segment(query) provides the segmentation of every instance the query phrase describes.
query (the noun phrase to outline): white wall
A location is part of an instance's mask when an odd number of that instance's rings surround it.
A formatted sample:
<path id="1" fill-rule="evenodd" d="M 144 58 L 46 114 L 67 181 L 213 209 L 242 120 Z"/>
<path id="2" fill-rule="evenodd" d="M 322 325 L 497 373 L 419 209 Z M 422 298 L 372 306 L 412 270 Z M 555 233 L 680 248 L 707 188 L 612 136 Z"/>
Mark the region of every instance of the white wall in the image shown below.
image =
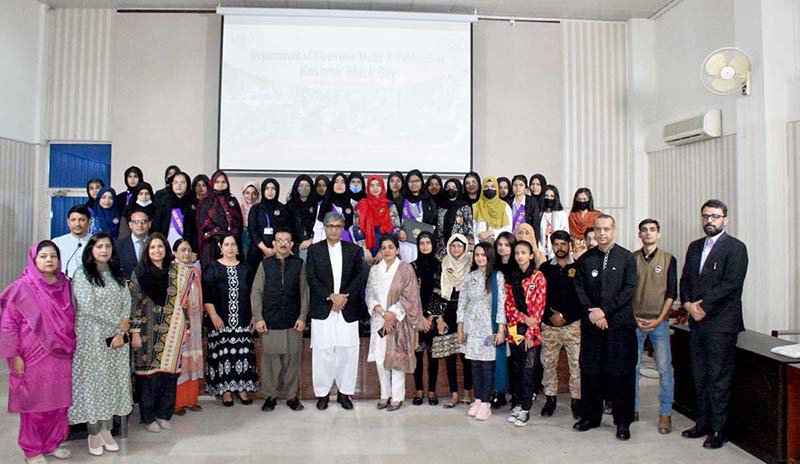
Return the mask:
<path id="1" fill-rule="evenodd" d="M 704 58 L 712 51 L 724 46 L 734 46 L 734 0 L 684 0 L 655 22 L 655 38 L 654 43 L 656 95 L 655 104 L 657 109 L 647 131 L 647 152 L 669 148 L 662 142 L 662 129 L 665 124 L 700 114 L 705 110 L 717 108 L 723 111 L 723 135 L 736 133 L 736 96 L 718 96 L 707 91 L 700 81 L 700 71 Z"/>
<path id="2" fill-rule="evenodd" d="M 42 91 L 46 73 L 45 63 L 47 10 L 45 6 L 37 2 L 29 0 L 6 0 L 3 4 L 3 11 L 0 17 L 0 93 L 0 137 L 31 143 L 39 143 L 41 138 L 41 120 L 43 100 Z"/>

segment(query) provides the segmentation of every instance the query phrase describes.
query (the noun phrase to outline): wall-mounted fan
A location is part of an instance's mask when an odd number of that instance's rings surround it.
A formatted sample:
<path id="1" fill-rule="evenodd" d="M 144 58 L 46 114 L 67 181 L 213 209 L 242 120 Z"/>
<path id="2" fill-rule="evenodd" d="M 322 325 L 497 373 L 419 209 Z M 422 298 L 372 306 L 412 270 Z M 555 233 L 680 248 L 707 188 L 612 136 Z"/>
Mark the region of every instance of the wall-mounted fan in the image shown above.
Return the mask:
<path id="1" fill-rule="evenodd" d="M 701 68 L 701 80 L 706 90 L 719 95 L 729 95 L 741 91 L 743 95 L 749 95 L 751 61 L 748 55 L 740 49 L 732 47 L 724 47 L 711 52 L 705 59 Z"/>

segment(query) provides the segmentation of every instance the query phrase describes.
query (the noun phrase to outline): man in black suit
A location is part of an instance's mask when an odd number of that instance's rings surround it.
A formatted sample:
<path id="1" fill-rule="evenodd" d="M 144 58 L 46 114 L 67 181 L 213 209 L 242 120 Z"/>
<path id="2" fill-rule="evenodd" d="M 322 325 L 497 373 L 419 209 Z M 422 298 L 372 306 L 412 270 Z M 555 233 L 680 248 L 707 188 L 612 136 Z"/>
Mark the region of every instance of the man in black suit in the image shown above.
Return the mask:
<path id="1" fill-rule="evenodd" d="M 350 397 L 355 391 L 358 367 L 359 343 L 358 323 L 361 297 L 365 278 L 365 274 L 359 247 L 354 244 L 341 241 L 345 218 L 337 212 L 329 212 L 324 217 L 326 240 L 315 244 L 308 248 L 306 267 L 310 294 L 309 312 L 311 317 L 312 377 L 318 409 L 323 410 L 328 406 L 330 388 L 335 379 L 338 390 L 337 402 L 345 409 L 353 409 Z"/>
<path id="2" fill-rule="evenodd" d="M 123 239 L 119 240 L 117 245 L 121 268 L 126 278 L 130 279 L 141 258 L 141 250 L 145 248 L 148 240 L 152 222 L 146 211 L 142 209 L 134 209 L 130 214 L 128 221 L 131 230 L 131 234 Z"/>
<path id="3" fill-rule="evenodd" d="M 632 304 L 638 280 L 636 259 L 628 250 L 614 243 L 616 233 L 614 217 L 604 214 L 597 217 L 594 224 L 598 246 L 586 252 L 577 263 L 577 270 L 574 282 L 578 300 L 582 309 L 580 366 L 581 372 L 581 419 L 572 427 L 580 433 L 600 426 L 604 410 L 604 397 L 612 400 L 614 422 L 617 427 L 616 438 L 627 441 L 630 437 L 630 426 L 634 418 L 637 354 L 637 346 L 636 324 Z"/>
<path id="4" fill-rule="evenodd" d="M 748 264 L 747 247 L 740 241 L 726 233 L 725 229 L 728 224 L 727 206 L 719 200 L 708 200 L 701 208 L 702 224 L 706 237 L 692 242 L 688 248 L 680 282 L 680 295 L 683 306 L 689 314 L 691 364 L 697 399 L 697 416 L 695 426 L 683 432 L 682 436 L 686 438 L 700 438 L 708 435 L 703 446 L 710 449 L 721 448 L 724 442 L 723 432 L 728 418 L 735 350 L 738 333 L 744 330 L 742 310 L 742 291 Z"/>

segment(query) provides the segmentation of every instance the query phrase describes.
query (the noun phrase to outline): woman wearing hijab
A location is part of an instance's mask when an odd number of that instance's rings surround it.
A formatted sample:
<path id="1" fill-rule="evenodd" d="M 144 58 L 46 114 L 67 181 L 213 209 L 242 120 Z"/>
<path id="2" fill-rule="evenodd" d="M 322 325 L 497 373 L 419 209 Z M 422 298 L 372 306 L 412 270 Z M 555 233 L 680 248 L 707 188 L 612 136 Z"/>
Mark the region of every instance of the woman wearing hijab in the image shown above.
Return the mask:
<path id="1" fill-rule="evenodd" d="M 98 194 L 97 206 L 93 211 L 92 221 L 94 230 L 90 230 L 91 233 L 106 232 L 110 234 L 113 240 L 119 239 L 120 225 L 120 216 L 114 204 L 116 193 L 111 187 L 103 187 Z"/>
<path id="2" fill-rule="evenodd" d="M 464 191 L 462 199 L 472 205 L 480 199 L 481 187 L 482 184 L 480 175 L 473 171 L 466 174 L 463 179 Z"/>
<path id="3" fill-rule="evenodd" d="M 246 256 L 252 256 L 250 239 L 249 234 L 245 233 L 248 223 L 249 214 L 253 206 L 257 205 L 259 203 L 260 195 L 258 185 L 254 182 L 246 182 L 242 188 L 242 196 L 241 207 L 243 222 L 242 246 Z"/>
<path id="4" fill-rule="evenodd" d="M 173 263 L 173 256 L 166 237 L 158 231 L 150 236 L 130 284 L 132 298 L 131 345 L 134 351 L 133 362 L 140 396 L 139 401 L 141 417 L 147 431 L 157 433 L 163 430 L 171 430 L 170 420 L 175 410 L 177 379 L 180 372 L 181 350 L 189 329 L 188 301 L 190 269 Z"/>
<path id="5" fill-rule="evenodd" d="M 535 268 L 533 245 L 526 241 L 517 241 L 514 246 L 514 258 L 518 267 L 506 280 L 505 289 L 506 293 L 505 310 L 508 323 L 508 340 L 511 350 L 511 371 L 512 411 L 507 421 L 519 427 L 526 426 L 529 420 L 535 384 L 534 374 L 537 366 L 541 364 L 540 357 L 541 341 L 540 324 L 546 300 L 546 281 L 542 273 Z"/>
<path id="6" fill-rule="evenodd" d="M 350 195 L 351 203 L 353 207 L 362 199 L 366 198 L 366 189 L 365 180 L 361 172 L 352 172 L 347 178 L 347 184 Z"/>
<path id="7" fill-rule="evenodd" d="M 432 199 L 438 208 L 446 208 L 448 200 L 445 194 L 442 178 L 438 174 L 434 174 L 429 176 L 425 184 L 425 190 Z"/>
<path id="8" fill-rule="evenodd" d="M 251 266 L 254 276 L 258 265 L 262 259 L 271 257 L 275 255 L 275 249 L 273 244 L 275 231 L 284 228 L 290 228 L 290 222 L 284 205 L 279 201 L 280 185 L 276 178 L 265 178 L 261 184 L 261 201 L 250 209 L 247 231 L 251 245 L 247 261 Z"/>
<path id="9" fill-rule="evenodd" d="M 551 259 L 555 256 L 550 239 L 550 237 L 555 230 L 563 230 L 569 232 L 569 226 L 567 213 L 563 210 L 558 189 L 552 185 L 548 185 L 543 189 L 541 202 L 542 208 L 542 213 L 540 229 L 541 233 L 541 239 L 539 243 L 540 250 L 547 260 Z"/>
<path id="10" fill-rule="evenodd" d="M 405 178 L 398 170 L 389 174 L 387 181 L 388 189 L 387 187 L 386 198 L 393 202 L 398 211 L 401 211 L 403 206 L 403 193 L 405 190 Z"/>
<path id="11" fill-rule="evenodd" d="M 594 226 L 594 219 L 603 213 L 594 209 L 593 195 L 589 188 L 584 187 L 577 189 L 574 195 L 571 210 L 568 216 L 569 231 L 574 240 L 584 240 L 586 229 Z"/>
<path id="12" fill-rule="evenodd" d="M 299 175 L 294 182 L 286 206 L 286 211 L 291 222 L 291 226 L 293 233 L 293 241 L 300 250 L 300 257 L 305 259 L 306 251 L 309 246 L 313 243 L 315 223 L 317 219 L 318 199 L 316 192 L 312 187 L 312 181 L 309 175 Z"/>
<path id="13" fill-rule="evenodd" d="M 457 316 L 459 293 L 460 287 L 470 269 L 472 259 L 467 251 L 468 241 L 464 235 L 454 233 L 450 238 L 447 245 L 447 253 L 442 261 L 441 286 L 441 297 L 447 302 L 443 316 L 437 319 L 437 331 L 439 335 L 433 338 L 433 355 L 437 358 L 444 357 L 451 397 L 443 406 L 447 409 L 454 408 L 459 402 L 457 371 L 457 359 L 461 357 L 464 380 L 464 397 L 462 402 L 467 404 L 471 403 L 470 394 L 472 387 L 472 374 L 470 361 L 464 357 L 462 344 L 458 341 L 457 328 Z"/>
<path id="14" fill-rule="evenodd" d="M 137 210 L 142 210 L 146 212 L 151 219 L 155 216 L 155 205 L 153 201 L 154 193 L 151 185 L 147 182 L 143 182 L 133 189 L 132 193 L 131 202 L 126 207 L 124 213 L 125 218 L 129 218 L 132 211 Z"/>
<path id="15" fill-rule="evenodd" d="M 176 415 L 183 415 L 186 409 L 199 412 L 203 408 L 197 403 L 200 390 L 200 382 L 204 375 L 202 327 L 203 319 L 203 311 L 202 292 L 200 268 L 196 261 L 196 257 L 190 241 L 186 239 L 179 239 L 173 246 L 178 283 L 184 283 L 186 287 L 177 289 L 177 294 L 184 296 L 182 302 L 188 314 L 189 337 L 184 339 L 181 355 L 181 371 L 177 381 L 176 398 L 174 406 Z"/>
<path id="16" fill-rule="evenodd" d="M 170 247 L 180 239 L 185 238 L 194 243 L 196 235 L 196 213 L 192 207 L 194 203 L 194 195 L 189 191 L 190 183 L 190 176 L 182 171 L 173 176 L 168 194 L 161 197 L 155 204 L 155 214 L 152 231 L 161 233 L 169 240 Z"/>
<path id="17" fill-rule="evenodd" d="M 353 236 L 359 246 L 363 249 L 365 261 L 369 263 L 377 262 L 381 259 L 378 253 L 380 238 L 385 235 L 397 236 L 400 231 L 400 218 L 397 209 L 392 201 L 387 199 L 385 186 L 382 177 L 375 175 L 370 175 L 367 181 L 368 195 L 356 205 L 353 223 Z"/>
<path id="18" fill-rule="evenodd" d="M 52 241 L 46 240 L 32 246 L 28 254 L 28 264 L 18 279 L 10 284 L 0 295 L 0 355 L 7 360 L 9 369 L 8 412 L 21 414 L 18 441 L 28 463 L 46 463 L 44 455 L 52 455 L 61 460 L 72 456 L 70 451 L 59 446 L 70 434 L 67 419 L 68 409 L 72 403 L 72 359 L 76 344 L 74 327 L 75 313 L 71 298 L 70 284 L 61 270 L 59 249 Z"/>
<path id="19" fill-rule="evenodd" d="M 473 212 L 469 203 L 463 199 L 463 188 L 460 180 L 453 178 L 447 180 L 444 186 L 444 192 L 447 199 L 447 203 L 445 207 L 438 210 L 438 218 L 436 231 L 438 246 L 436 252 L 437 259 L 442 259 L 448 251 L 446 245 L 453 234 L 460 234 L 468 238 L 470 249 L 474 244 L 473 221 Z"/>
<path id="20" fill-rule="evenodd" d="M 348 186 L 348 178 L 343 172 L 337 172 L 332 177 L 326 193 L 318 209 L 317 220 L 315 224 L 314 239 L 315 242 L 321 241 L 325 239 L 325 234 L 323 222 L 325 214 L 332 211 L 342 215 L 345 219 L 344 227 L 341 238 L 342 241 L 353 242 L 351 231 L 353 223 L 354 209 L 351 199 L 352 195 Z"/>
<path id="21" fill-rule="evenodd" d="M 512 217 L 511 207 L 504 201 L 499 198 L 497 192 L 497 180 L 492 177 L 488 177 L 483 180 L 482 191 L 481 189 L 479 200 L 472 205 L 473 213 L 475 240 L 477 242 L 493 242 L 501 232 L 513 230 L 511 221 Z"/>
<path id="22" fill-rule="evenodd" d="M 406 189 L 403 194 L 401 214 L 401 222 L 411 221 L 428 224 L 436 227 L 438 216 L 437 206 L 424 188 L 424 180 L 420 171 L 415 169 L 407 173 L 406 178 Z M 399 237 L 401 244 L 401 258 L 407 262 L 411 262 L 416 259 L 417 248 L 413 243 L 413 238 L 408 237 L 406 230 L 401 230 Z"/>
<path id="23" fill-rule="evenodd" d="M 548 184 L 546 179 L 544 175 L 538 173 L 531 176 L 529 180 L 529 188 L 530 194 L 535 200 L 539 202 L 541 207 L 542 198 L 542 194 L 545 188 Z"/>
<path id="24" fill-rule="evenodd" d="M 465 345 L 465 358 L 471 361 L 475 386 L 475 400 L 468 411 L 468 415 L 482 421 L 488 420 L 491 415 L 491 402 L 495 384 L 495 371 L 497 364 L 506 361 L 505 330 L 506 319 L 504 310 L 505 298 L 505 282 L 503 274 L 494 270 L 495 255 L 491 245 L 484 242 L 475 246 L 471 270 L 464 280 L 459 298 L 457 314 L 459 342 Z M 505 371 L 505 365 L 499 369 Z"/>
<path id="25" fill-rule="evenodd" d="M 497 183 L 498 195 L 500 199 L 510 204 L 512 198 L 511 189 L 511 181 L 506 177 L 497 177 Z"/>
<path id="26" fill-rule="evenodd" d="M 228 176 L 224 171 L 218 170 L 212 176 L 210 180 L 212 188 L 210 194 L 199 204 L 197 220 L 201 255 L 201 261 L 204 267 L 213 261 L 219 250 L 215 249 L 220 237 L 227 233 L 231 233 L 237 240 L 237 244 L 241 244 L 241 235 L 243 228 L 243 222 L 242 213 L 237 199 L 231 194 Z"/>
<path id="27" fill-rule="evenodd" d="M 87 183 L 86 190 L 88 199 L 84 205 L 92 211 L 96 206 L 97 197 L 100 190 L 106 186 L 102 179 L 96 178 L 91 178 Z"/>
<path id="28" fill-rule="evenodd" d="M 324 198 L 331 180 L 325 175 L 318 175 L 314 182 L 314 187 L 317 198 Z"/>
<path id="29" fill-rule="evenodd" d="M 127 206 L 133 201 L 135 201 L 134 189 L 144 181 L 143 173 L 139 167 L 135 166 L 129 166 L 124 173 L 124 182 L 126 189 L 120 192 L 115 199 L 115 205 L 119 213 L 123 214 Z"/>
<path id="30" fill-rule="evenodd" d="M 420 321 L 419 328 L 419 345 L 416 351 L 416 366 L 414 371 L 415 393 L 412 403 L 417 406 L 423 404 L 423 355 L 427 352 L 428 369 L 428 385 L 427 394 L 428 404 L 433 406 L 439 403 L 436 393 L 436 387 L 439 369 L 439 359 L 433 358 L 432 351 L 433 336 L 438 335 L 436 321 L 443 316 L 447 302 L 441 298 L 441 264 L 435 255 L 435 237 L 430 232 L 422 231 L 417 238 L 417 259 L 411 263 L 416 274 L 422 308 L 423 317 Z"/>
<path id="31" fill-rule="evenodd" d="M 159 198 L 168 194 L 170 190 L 170 186 L 172 177 L 182 170 L 176 165 L 170 165 L 165 169 L 164 177 L 165 187 L 157 191 L 154 197 L 154 201 Z"/>
<path id="32" fill-rule="evenodd" d="M 399 258 L 399 243 L 396 237 L 386 234 L 380 241 L 382 261 L 371 267 L 366 287 L 366 302 L 368 311 L 371 317 L 370 344 L 367 361 L 376 363 L 381 393 L 377 408 L 394 411 L 402 407 L 405 397 L 405 374 L 414 372 L 416 365 L 415 351 L 418 345 L 418 328 L 420 321 L 421 306 L 419 289 L 413 267 Z"/>
<path id="33" fill-rule="evenodd" d="M 72 396 L 73 402 L 68 414 L 70 424 L 87 423 L 89 453 L 96 456 L 102 455 L 104 451 L 119 451 L 119 446 L 111 436 L 113 416 L 127 416 L 132 408 L 130 362 L 128 339 L 129 321 L 131 313 L 131 294 L 126 284 L 117 253 L 109 234 L 99 232 L 90 238 L 82 253 L 82 268 L 75 272 L 71 284 L 76 314 L 75 331 L 77 339 L 72 368 Z"/>

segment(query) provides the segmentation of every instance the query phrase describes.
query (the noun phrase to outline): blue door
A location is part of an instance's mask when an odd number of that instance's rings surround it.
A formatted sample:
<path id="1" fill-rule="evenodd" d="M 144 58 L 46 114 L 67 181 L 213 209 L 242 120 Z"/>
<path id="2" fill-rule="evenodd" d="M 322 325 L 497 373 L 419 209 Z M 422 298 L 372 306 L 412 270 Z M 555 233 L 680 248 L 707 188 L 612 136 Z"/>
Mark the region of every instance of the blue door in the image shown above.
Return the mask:
<path id="1" fill-rule="evenodd" d="M 63 189 L 63 194 L 54 195 L 51 199 L 51 237 L 56 237 L 69 232 L 66 222 L 68 211 L 73 205 L 86 203 L 87 199 L 85 189 L 87 181 L 92 178 L 101 178 L 106 185 L 110 185 L 111 153 L 111 144 L 51 144 L 50 148 L 49 167 L 49 189 Z M 81 189 L 80 193 L 70 189 Z"/>

